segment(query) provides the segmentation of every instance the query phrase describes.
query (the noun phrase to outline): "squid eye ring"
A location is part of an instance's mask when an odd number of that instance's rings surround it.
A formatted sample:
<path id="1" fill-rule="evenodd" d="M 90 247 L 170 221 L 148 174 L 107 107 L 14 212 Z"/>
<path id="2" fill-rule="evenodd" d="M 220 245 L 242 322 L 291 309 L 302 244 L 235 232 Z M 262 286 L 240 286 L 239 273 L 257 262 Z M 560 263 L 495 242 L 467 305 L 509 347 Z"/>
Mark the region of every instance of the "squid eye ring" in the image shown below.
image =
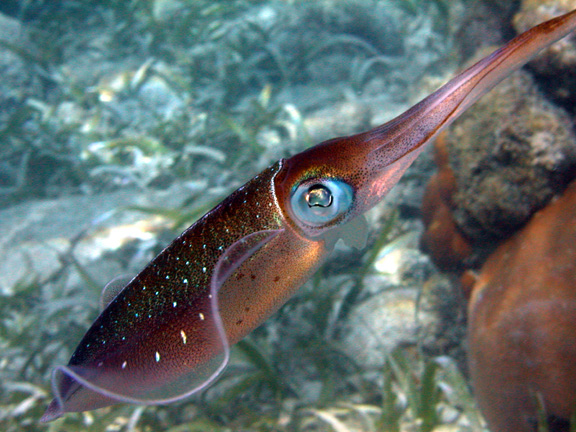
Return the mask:
<path id="1" fill-rule="evenodd" d="M 292 211 L 298 222 L 306 226 L 319 227 L 328 225 L 345 214 L 351 209 L 353 201 L 353 188 L 342 180 L 334 179 L 310 179 L 301 183 L 293 189 L 290 200 Z"/>

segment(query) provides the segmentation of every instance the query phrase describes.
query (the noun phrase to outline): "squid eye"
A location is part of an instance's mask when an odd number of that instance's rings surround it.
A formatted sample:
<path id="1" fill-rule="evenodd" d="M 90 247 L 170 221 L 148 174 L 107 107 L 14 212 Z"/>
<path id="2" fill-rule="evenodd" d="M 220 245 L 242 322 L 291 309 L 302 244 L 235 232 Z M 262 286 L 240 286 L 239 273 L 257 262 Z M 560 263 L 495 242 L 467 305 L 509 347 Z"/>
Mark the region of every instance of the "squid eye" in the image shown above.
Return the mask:
<path id="1" fill-rule="evenodd" d="M 348 211 L 352 207 L 353 193 L 352 187 L 340 180 L 329 179 L 329 180 L 322 179 L 303 182 L 294 189 L 291 198 L 291 204 L 294 214 L 299 221 L 308 226 L 320 227 L 333 221 Z"/>

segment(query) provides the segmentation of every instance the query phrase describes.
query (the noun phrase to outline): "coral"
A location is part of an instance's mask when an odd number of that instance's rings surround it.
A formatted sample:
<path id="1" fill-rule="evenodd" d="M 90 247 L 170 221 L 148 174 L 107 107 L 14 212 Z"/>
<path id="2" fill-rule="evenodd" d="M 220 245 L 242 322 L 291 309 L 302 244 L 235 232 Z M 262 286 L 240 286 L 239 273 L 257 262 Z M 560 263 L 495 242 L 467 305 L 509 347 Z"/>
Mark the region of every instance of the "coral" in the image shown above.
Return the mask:
<path id="1" fill-rule="evenodd" d="M 421 239 L 421 248 L 428 254 L 439 269 L 446 272 L 457 271 L 463 268 L 466 259 L 470 256 L 472 249 L 470 242 L 458 227 L 452 215 L 452 210 L 454 206 L 453 197 L 456 190 L 456 180 L 449 163 L 445 137 L 443 132 L 437 139 L 435 146 L 435 161 L 439 171 L 431 179 L 426 188 L 421 207 L 422 215 L 425 231 Z"/>
<path id="2" fill-rule="evenodd" d="M 528 65 L 543 83 L 544 90 L 550 94 L 553 99 L 572 112 L 576 111 L 574 103 L 574 96 L 576 92 L 576 36 L 572 34 L 561 41 L 547 48 Z M 515 16 L 513 22 L 515 28 L 519 33 L 524 31 L 538 23 L 567 12 L 576 9 L 576 0 L 524 0 L 520 10 Z"/>
<path id="3" fill-rule="evenodd" d="M 576 277 L 576 182 L 573 182 L 562 196 L 535 215 L 524 228 L 500 246 L 484 265 L 475 283 L 469 308 L 469 324 L 470 368 L 475 391 L 479 404 L 493 432 L 516 431 L 534 431 L 538 422 L 536 400 L 540 401 L 550 423 L 550 430 L 567 430 L 568 421 L 576 404 L 576 290 L 574 284 Z"/>
<path id="4" fill-rule="evenodd" d="M 423 219 L 426 230 L 420 244 L 441 271 L 457 273 L 471 267 L 479 266 L 500 241 L 508 237 L 529 220 L 532 214 L 546 205 L 551 198 L 562 191 L 573 176 L 576 165 L 576 141 L 566 113 L 547 102 L 537 90 L 527 73 L 519 73 L 509 79 L 477 103 L 454 126 L 439 137 L 436 144 L 436 163 L 440 171 L 429 181 L 422 204 Z"/>
<path id="5" fill-rule="evenodd" d="M 436 144 L 438 172 L 429 183 L 422 208 L 426 229 L 421 244 L 441 270 L 461 274 L 460 286 L 469 298 L 469 361 L 476 397 L 492 431 L 533 431 L 539 422 L 538 409 L 543 408 L 551 431 L 565 431 L 576 399 L 575 341 L 576 337 L 576 301 L 573 283 L 576 273 L 576 182 L 569 187 L 561 198 L 548 204 L 553 197 L 562 193 L 573 176 L 576 163 L 576 145 L 568 115 L 544 100 L 527 73 L 519 73 L 489 94 L 459 120 L 453 128 L 440 136 Z M 496 247 L 477 276 L 472 270 Z"/>
<path id="6" fill-rule="evenodd" d="M 474 242 L 489 244 L 507 237 L 525 223 L 533 213 L 544 206 L 556 194 L 561 192 L 573 176 L 576 165 L 576 141 L 569 118 L 564 111 L 547 102 L 539 92 L 528 74 L 521 72 L 510 77 L 463 115 L 446 136 L 450 163 L 456 177 L 457 191 L 454 196 L 453 216 L 461 230 Z"/>
<path id="7" fill-rule="evenodd" d="M 576 401 L 576 293 L 573 282 L 576 274 L 576 182 L 565 188 L 574 179 L 576 164 L 576 141 L 569 116 L 544 99 L 533 79 L 524 71 L 510 78 L 470 109 L 436 144 L 438 172 L 429 182 L 422 207 L 426 230 L 420 243 L 441 270 L 460 274 L 460 286 L 469 300 L 469 362 L 476 397 L 492 432 L 529 432 L 546 420 L 550 431 L 567 431 Z M 557 101 L 570 96 L 573 70 L 573 39 L 567 39 L 551 49 L 531 67 L 538 72 L 538 79 L 554 76 L 554 85 L 559 84 L 561 94 L 554 94 Z M 576 8 L 575 2 L 538 2 L 526 0 L 514 23 L 519 31 L 546 19 L 545 13 L 560 14 L 563 9 L 552 9 L 552 3 L 571 9 Z M 562 73 L 568 76 L 566 81 L 557 82 Z M 480 272 L 470 270 L 482 266 Z M 553 196 L 562 196 L 551 203 Z"/>

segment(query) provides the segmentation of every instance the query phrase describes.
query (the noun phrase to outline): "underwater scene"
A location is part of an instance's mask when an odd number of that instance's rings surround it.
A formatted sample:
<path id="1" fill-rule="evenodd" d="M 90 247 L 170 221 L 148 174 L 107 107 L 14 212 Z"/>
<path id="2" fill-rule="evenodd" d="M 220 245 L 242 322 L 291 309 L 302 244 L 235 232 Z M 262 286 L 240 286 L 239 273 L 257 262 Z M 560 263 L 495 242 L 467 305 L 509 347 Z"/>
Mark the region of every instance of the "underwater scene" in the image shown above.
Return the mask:
<path id="1" fill-rule="evenodd" d="M 563 432 L 576 431 L 576 130 L 576 0 L 0 0 L 0 432 L 121 432 Z"/>

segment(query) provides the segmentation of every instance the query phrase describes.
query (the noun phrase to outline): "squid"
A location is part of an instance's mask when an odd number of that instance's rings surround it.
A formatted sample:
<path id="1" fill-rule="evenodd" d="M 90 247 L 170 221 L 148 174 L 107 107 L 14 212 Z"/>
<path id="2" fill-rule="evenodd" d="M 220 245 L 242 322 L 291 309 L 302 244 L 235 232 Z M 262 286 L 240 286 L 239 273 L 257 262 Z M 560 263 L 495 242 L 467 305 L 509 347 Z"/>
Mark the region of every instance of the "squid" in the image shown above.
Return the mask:
<path id="1" fill-rule="evenodd" d="M 183 399 L 205 388 L 216 380 L 228 362 L 230 348 L 275 312 L 324 262 L 338 240 L 363 237 L 362 215 L 386 195 L 429 142 L 480 97 L 544 48 L 576 29 L 576 10 L 530 29 L 461 73 L 439 89 L 393 120 L 364 133 L 328 140 L 286 159 L 281 159 L 239 188 L 181 234 L 125 286 L 106 288 L 102 296 L 103 310 L 81 340 L 67 365 L 55 368 L 52 375 L 54 397 L 40 421 L 52 421 L 67 412 L 88 411 L 118 403 L 165 404 Z"/>

